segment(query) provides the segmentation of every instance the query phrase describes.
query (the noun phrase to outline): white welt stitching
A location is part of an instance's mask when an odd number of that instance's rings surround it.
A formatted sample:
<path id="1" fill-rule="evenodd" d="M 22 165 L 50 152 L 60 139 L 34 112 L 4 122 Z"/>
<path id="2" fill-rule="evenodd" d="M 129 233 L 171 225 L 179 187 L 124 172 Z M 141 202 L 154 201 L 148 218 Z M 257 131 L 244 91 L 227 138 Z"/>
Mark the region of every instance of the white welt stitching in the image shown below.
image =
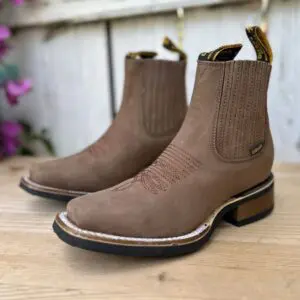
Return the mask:
<path id="1" fill-rule="evenodd" d="M 262 187 L 244 196 L 236 198 L 232 200 L 227 202 L 217 209 L 212 214 L 205 223 L 201 224 L 198 228 L 191 232 L 187 234 L 179 236 L 163 238 L 141 238 L 127 237 L 108 234 L 86 230 L 80 228 L 73 224 L 67 217 L 67 212 L 63 212 L 59 214 L 60 220 L 68 227 L 72 229 L 79 234 L 84 238 L 84 236 L 89 237 L 94 237 L 108 239 L 114 241 L 122 241 L 127 242 L 125 241 L 140 242 L 147 242 L 151 243 L 160 242 L 172 242 L 181 241 L 199 236 L 210 226 L 211 226 L 213 222 L 216 215 L 224 208 L 229 205 L 242 200 L 246 197 L 248 197 L 256 194 L 271 186 L 274 180 L 273 179 Z"/>

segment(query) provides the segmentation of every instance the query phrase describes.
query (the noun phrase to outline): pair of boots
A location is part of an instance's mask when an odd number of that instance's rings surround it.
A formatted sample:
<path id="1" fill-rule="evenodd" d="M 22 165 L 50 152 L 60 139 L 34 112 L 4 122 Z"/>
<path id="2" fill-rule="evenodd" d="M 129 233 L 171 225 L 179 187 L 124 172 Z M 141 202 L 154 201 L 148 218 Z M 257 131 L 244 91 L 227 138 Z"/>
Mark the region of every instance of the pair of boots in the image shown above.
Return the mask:
<path id="1" fill-rule="evenodd" d="M 246 28 L 247 34 L 257 53 L 257 61 L 233 61 L 242 44 L 223 46 L 214 51 L 199 55 L 192 101 L 187 111 L 185 88 L 186 55 L 166 39 L 166 47 L 179 53 L 179 62 L 153 59 L 156 54 L 151 52 L 130 53 L 126 58 L 124 93 L 121 109 L 108 131 L 95 143 L 79 154 L 38 165 L 32 168 L 29 177 L 22 178 L 21 187 L 33 194 L 68 201 L 67 211 L 57 215 L 53 227 L 56 234 L 65 242 L 76 247 L 110 253 L 141 256 L 170 256 L 186 254 L 197 250 L 207 241 L 222 218 L 237 226 L 248 224 L 269 215 L 273 208 L 273 176 L 271 172 L 274 155 L 267 110 L 267 93 L 272 61 L 272 52 L 266 37 L 258 26 Z"/>

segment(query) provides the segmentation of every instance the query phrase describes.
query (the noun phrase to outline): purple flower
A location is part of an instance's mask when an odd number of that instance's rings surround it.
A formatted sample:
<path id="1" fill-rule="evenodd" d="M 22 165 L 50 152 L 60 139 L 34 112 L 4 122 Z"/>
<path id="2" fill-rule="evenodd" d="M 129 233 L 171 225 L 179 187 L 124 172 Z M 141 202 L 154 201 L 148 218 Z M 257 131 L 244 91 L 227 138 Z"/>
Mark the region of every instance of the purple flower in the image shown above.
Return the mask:
<path id="1" fill-rule="evenodd" d="M 11 32 L 9 28 L 8 27 L 4 25 L 0 25 L 0 41 L 3 41 L 7 39 L 11 36 Z"/>
<path id="2" fill-rule="evenodd" d="M 24 2 L 24 0 L 11 0 L 12 3 L 16 5 L 22 5 Z"/>
<path id="3" fill-rule="evenodd" d="M 12 80 L 6 82 L 4 88 L 5 88 L 5 92 L 9 103 L 11 106 L 18 104 L 18 97 L 22 96 L 28 92 L 31 88 L 32 87 L 32 83 L 31 80 L 27 80 L 12 81 Z"/>
<path id="4" fill-rule="evenodd" d="M 10 0 L 11 3 L 16 6 L 22 5 L 25 1 L 26 0 Z M 0 9 L 2 4 L 3 4 L 3 0 L 0 0 Z"/>
<path id="5" fill-rule="evenodd" d="M 0 154 L 4 155 L 5 156 L 11 156 L 16 154 L 18 149 L 20 145 L 20 142 L 19 137 L 22 132 L 22 127 L 19 123 L 11 121 L 4 121 L 0 123 Z"/>

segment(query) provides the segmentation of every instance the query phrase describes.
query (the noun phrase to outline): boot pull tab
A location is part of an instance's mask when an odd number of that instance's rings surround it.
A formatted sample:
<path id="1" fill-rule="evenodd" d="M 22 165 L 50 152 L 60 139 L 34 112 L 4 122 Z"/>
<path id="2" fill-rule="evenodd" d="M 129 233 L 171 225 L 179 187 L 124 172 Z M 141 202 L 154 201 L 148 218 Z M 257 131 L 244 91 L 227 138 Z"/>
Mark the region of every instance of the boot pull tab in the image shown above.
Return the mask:
<path id="1" fill-rule="evenodd" d="M 129 52 L 126 56 L 126 58 L 137 59 L 152 59 L 156 57 L 157 55 L 157 53 L 156 52 L 148 51 L 141 51 L 139 52 Z"/>
<path id="2" fill-rule="evenodd" d="M 165 37 L 163 41 L 163 47 L 168 50 L 172 52 L 174 52 L 179 54 L 179 60 L 187 61 L 187 56 L 185 52 L 183 51 L 178 47 L 167 37 Z"/>
<path id="3" fill-rule="evenodd" d="M 273 59 L 273 53 L 270 44 L 266 35 L 259 26 L 252 26 L 246 28 L 246 33 L 256 52 L 258 62 L 259 61 L 261 61 L 266 62 L 271 64 Z"/>
<path id="4" fill-rule="evenodd" d="M 198 60 L 203 61 L 227 61 L 234 60 L 234 59 L 240 51 L 242 47 L 242 44 L 233 44 L 231 45 L 226 45 L 222 46 L 217 49 L 210 52 L 204 52 L 199 55 Z"/>

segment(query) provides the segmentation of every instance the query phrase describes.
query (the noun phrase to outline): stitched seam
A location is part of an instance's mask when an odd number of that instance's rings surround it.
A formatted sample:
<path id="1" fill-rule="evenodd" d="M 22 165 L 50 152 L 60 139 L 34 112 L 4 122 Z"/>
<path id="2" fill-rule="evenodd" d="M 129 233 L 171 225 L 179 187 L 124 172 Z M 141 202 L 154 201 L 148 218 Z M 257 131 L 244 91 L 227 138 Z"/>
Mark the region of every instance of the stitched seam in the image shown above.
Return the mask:
<path id="1" fill-rule="evenodd" d="M 188 176 L 193 172 L 197 170 L 200 166 L 200 162 L 193 157 L 185 151 L 177 146 L 171 144 L 155 162 L 145 170 L 141 172 L 128 182 L 126 182 L 118 186 L 113 189 L 115 191 L 123 191 L 131 187 L 135 183 L 140 182 L 145 189 L 154 194 L 167 191 L 170 186 L 179 182 Z"/>

